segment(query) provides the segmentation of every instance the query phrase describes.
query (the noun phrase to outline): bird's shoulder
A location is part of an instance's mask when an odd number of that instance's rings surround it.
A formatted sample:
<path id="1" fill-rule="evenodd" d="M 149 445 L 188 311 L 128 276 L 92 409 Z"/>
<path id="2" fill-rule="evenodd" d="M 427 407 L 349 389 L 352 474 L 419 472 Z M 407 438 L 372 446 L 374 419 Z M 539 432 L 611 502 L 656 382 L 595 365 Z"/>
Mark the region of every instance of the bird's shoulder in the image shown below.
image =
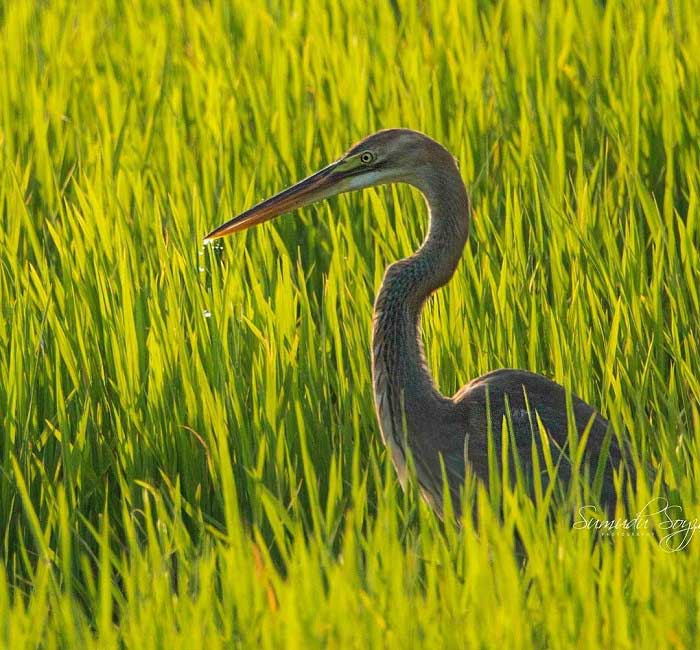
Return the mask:
<path id="1" fill-rule="evenodd" d="M 538 432 L 538 419 L 555 438 L 565 440 L 567 436 L 567 420 L 569 409 L 566 388 L 545 376 L 521 369 L 500 369 L 480 376 L 463 387 L 452 399 L 461 415 L 467 430 L 482 429 L 489 418 L 494 431 L 499 431 L 504 418 L 511 423 L 517 440 L 528 446 L 532 440 L 529 434 Z M 572 393 L 570 406 L 577 429 L 581 432 L 590 424 L 595 446 L 599 445 L 608 427 L 608 423 L 596 409 Z"/>
<path id="2" fill-rule="evenodd" d="M 465 397 L 471 392 L 483 392 L 488 388 L 491 393 L 495 389 L 498 393 L 509 392 L 522 392 L 524 387 L 529 392 L 543 392 L 550 395 L 564 393 L 564 387 L 543 375 L 526 370 L 513 368 L 503 368 L 488 372 L 474 379 L 460 389 L 452 400 L 457 401 Z"/>

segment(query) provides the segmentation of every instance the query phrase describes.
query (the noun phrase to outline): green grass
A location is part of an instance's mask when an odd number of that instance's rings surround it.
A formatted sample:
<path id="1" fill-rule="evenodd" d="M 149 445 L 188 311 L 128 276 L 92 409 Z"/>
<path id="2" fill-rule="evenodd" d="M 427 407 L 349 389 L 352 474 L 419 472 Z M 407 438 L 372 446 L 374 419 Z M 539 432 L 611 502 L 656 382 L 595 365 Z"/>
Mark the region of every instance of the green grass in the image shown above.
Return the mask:
<path id="1" fill-rule="evenodd" d="M 657 485 L 640 485 L 634 503 L 668 492 L 689 518 L 700 517 L 700 44 L 697 2 L 529 2 L 294 2 L 64 2 L 7 1 L 0 11 L 0 648 L 414 647 L 695 648 L 700 634 L 700 537 L 678 553 L 664 553 L 655 536 L 602 538 L 571 528 L 571 512 L 547 514 L 517 491 L 505 490 L 500 519 L 483 488 L 467 490 L 481 514 L 458 530 L 437 520 L 413 489 L 403 494 L 378 435 L 372 400 L 369 358 L 372 301 L 386 265 L 418 246 L 426 221 L 421 197 L 404 186 L 345 196 L 232 238 L 216 249 L 201 249 L 203 235 L 237 212 L 337 157 L 351 142 L 380 127 L 405 126 L 422 130 L 445 144 L 458 157 L 475 206 L 471 240 L 454 280 L 431 301 L 423 318 L 427 355 L 443 393 L 488 370 L 511 366 L 532 369 L 567 385 L 629 433 L 638 456 L 658 471 Z M 514 531 L 520 536 L 528 561 L 515 552 Z"/>

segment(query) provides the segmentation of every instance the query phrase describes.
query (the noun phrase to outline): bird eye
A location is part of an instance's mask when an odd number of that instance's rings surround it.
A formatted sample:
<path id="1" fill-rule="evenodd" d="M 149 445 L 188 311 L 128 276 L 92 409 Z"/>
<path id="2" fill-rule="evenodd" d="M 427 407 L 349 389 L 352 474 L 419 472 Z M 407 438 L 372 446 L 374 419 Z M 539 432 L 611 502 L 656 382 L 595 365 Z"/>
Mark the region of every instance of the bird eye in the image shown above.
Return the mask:
<path id="1" fill-rule="evenodd" d="M 360 156 L 360 160 L 363 164 L 367 164 L 371 163 L 374 159 L 374 155 L 370 152 L 368 151 L 364 151 Z"/>

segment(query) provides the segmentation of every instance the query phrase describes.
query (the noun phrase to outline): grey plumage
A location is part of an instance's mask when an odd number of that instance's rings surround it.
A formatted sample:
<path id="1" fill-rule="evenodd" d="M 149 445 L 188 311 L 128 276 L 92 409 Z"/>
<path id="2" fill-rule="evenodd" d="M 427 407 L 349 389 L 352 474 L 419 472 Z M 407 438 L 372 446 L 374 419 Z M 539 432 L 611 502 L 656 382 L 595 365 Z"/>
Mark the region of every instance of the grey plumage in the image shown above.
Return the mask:
<path id="1" fill-rule="evenodd" d="M 468 195 L 454 158 L 445 148 L 421 133 L 400 128 L 377 132 L 356 144 L 337 162 L 217 228 L 207 239 L 220 237 L 251 226 L 298 207 L 344 192 L 379 184 L 403 182 L 413 185 L 424 194 L 430 216 L 428 233 L 421 247 L 411 256 L 388 266 L 376 299 L 373 320 L 372 369 L 375 406 L 383 439 L 390 451 L 401 481 L 405 482 L 407 450 L 411 452 L 422 493 L 438 513 L 442 513 L 443 465 L 454 508 L 459 510 L 459 497 L 467 466 L 486 484 L 489 480 L 489 435 L 498 460 L 501 456 L 501 428 L 504 420 L 512 424 L 513 453 L 526 473 L 531 475 L 533 442 L 539 456 L 542 452 L 537 420 L 541 421 L 548 437 L 559 480 L 569 482 L 571 472 L 565 388 L 545 377 L 522 370 L 500 369 L 472 381 L 450 398 L 439 393 L 425 362 L 420 331 L 420 313 L 427 296 L 450 280 L 462 255 L 469 231 L 470 209 Z M 604 463 L 601 499 L 609 508 L 615 503 L 614 470 L 623 460 L 622 451 L 606 420 L 591 406 L 572 395 L 573 424 L 580 434 L 590 427 L 585 455 L 592 477 L 602 454 L 609 445 Z"/>

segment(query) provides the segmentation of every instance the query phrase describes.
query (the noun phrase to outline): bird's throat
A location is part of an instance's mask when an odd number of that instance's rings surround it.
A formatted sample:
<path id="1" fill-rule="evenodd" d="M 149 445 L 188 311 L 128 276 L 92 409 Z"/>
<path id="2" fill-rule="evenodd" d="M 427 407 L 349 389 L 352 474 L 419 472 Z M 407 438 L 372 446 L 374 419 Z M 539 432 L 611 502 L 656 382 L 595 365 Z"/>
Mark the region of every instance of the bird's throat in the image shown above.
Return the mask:
<path id="1" fill-rule="evenodd" d="M 449 281 L 454 272 L 462 253 L 468 233 L 469 205 L 462 181 L 457 173 L 458 183 L 453 181 L 443 193 L 433 191 L 435 186 L 423 190 L 431 215 L 428 236 L 415 254 L 388 267 L 375 302 L 373 329 L 372 369 L 375 404 L 384 441 L 390 449 L 400 477 L 405 470 L 405 447 L 415 436 L 411 433 L 421 431 L 438 417 L 446 400 L 436 386 L 425 359 L 420 329 L 420 316 L 424 302 L 432 292 Z"/>

